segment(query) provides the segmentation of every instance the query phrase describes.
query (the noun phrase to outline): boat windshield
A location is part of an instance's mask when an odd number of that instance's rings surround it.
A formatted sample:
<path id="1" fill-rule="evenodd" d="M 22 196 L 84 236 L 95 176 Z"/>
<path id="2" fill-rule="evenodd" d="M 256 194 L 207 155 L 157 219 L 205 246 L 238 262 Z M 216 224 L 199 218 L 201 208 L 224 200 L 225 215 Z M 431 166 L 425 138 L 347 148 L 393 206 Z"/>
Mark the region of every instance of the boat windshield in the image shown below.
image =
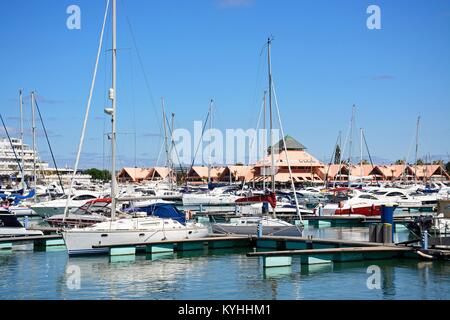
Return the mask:
<path id="1" fill-rule="evenodd" d="M 111 215 L 111 206 L 110 202 L 90 202 L 92 203 L 87 203 L 84 205 L 76 209 L 73 213 L 73 214 L 80 215 L 101 215 L 106 217 L 110 217 Z"/>

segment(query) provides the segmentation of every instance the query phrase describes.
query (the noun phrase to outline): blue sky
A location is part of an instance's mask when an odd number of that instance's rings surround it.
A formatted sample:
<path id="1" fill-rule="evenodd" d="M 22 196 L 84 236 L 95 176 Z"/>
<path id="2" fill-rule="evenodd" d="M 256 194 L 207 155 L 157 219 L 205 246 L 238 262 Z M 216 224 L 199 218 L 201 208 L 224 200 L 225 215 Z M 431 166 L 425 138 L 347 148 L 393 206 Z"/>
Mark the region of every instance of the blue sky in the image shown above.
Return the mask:
<path id="1" fill-rule="evenodd" d="M 169 1 L 118 0 L 118 138 L 119 166 L 142 166 L 154 166 L 162 145 L 161 128 L 160 97 L 165 96 L 167 111 L 175 113 L 175 127 L 193 129 L 193 121 L 205 119 L 210 98 L 216 100 L 215 127 L 222 129 L 255 127 L 266 80 L 265 54 L 260 53 L 268 36 L 273 35 L 272 57 L 273 73 L 285 131 L 307 146 L 310 152 L 322 161 L 329 159 L 339 131 L 345 135 L 349 126 L 352 104 L 356 104 L 356 128 L 364 127 L 371 154 L 378 160 L 394 160 L 406 157 L 415 133 L 416 117 L 421 114 L 420 156 L 427 154 L 440 157 L 447 161 L 450 150 L 450 1 L 437 0 L 359 1 L 317 1 L 221 0 Z M 0 36 L 2 48 L 0 52 L 0 110 L 12 133 L 17 133 L 19 109 L 18 104 L 18 91 L 21 87 L 26 94 L 35 89 L 59 166 L 73 166 L 82 124 L 106 0 L 19 0 L 0 2 Z M 107 40 L 101 58 L 81 167 L 107 166 L 108 146 L 102 137 L 109 128 L 109 122 L 102 110 L 108 102 L 106 94 L 110 81 L 110 42 L 111 32 L 107 31 Z M 67 30 L 66 25 L 66 8 L 73 3 L 81 8 L 81 30 Z M 367 8 L 371 3 L 381 7 L 381 30 L 369 30 L 366 26 Z M 39 149 L 44 159 L 50 160 L 45 139 L 39 134 Z M 26 126 L 30 125 L 29 99 L 26 99 Z M 130 21 L 138 49 L 134 45 L 126 16 Z M 146 89 L 145 72 L 151 92 Z M 138 51 L 142 58 L 143 70 L 138 58 Z M 27 130 L 26 141 L 32 142 Z"/>

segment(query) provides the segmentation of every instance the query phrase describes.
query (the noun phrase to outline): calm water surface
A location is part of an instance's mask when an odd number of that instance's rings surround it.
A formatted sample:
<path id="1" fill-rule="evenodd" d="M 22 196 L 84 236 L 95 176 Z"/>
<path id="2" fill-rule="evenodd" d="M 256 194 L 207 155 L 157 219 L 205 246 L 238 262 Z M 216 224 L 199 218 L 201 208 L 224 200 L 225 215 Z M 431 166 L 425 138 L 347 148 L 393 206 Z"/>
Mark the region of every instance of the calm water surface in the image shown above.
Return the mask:
<path id="1" fill-rule="evenodd" d="M 261 258 L 250 258 L 245 256 L 247 249 L 227 249 L 158 255 L 138 255 L 134 258 L 121 257 L 120 260 L 112 260 L 106 256 L 69 258 L 64 249 L 51 252 L 34 252 L 21 247 L 10 253 L 0 254 L 0 299 L 450 299 L 450 262 L 422 262 L 410 259 L 337 263 L 311 266 L 301 265 L 298 258 L 294 258 L 292 267 L 263 269 Z M 324 228 L 319 230 L 309 229 L 308 233 L 334 238 L 366 239 L 367 235 L 367 228 Z M 378 265 L 381 271 L 381 288 L 369 290 L 366 284 L 369 276 L 366 269 L 372 265 Z M 80 269 L 80 289 L 69 289 L 72 277 L 66 271 Z M 400 239 L 407 238 L 407 233 L 398 232 Z"/>

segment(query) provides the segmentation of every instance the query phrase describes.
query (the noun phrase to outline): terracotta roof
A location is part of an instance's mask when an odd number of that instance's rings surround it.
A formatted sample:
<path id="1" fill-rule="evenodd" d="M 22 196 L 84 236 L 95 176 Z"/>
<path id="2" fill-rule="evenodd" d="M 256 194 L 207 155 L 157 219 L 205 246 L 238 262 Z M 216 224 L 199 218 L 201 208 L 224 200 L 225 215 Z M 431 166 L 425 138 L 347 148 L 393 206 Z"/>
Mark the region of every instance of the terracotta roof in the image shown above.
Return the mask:
<path id="1" fill-rule="evenodd" d="M 402 165 L 379 165 L 374 168 L 374 170 L 377 169 L 381 172 L 384 177 L 398 178 L 402 176 L 404 171 L 404 170 L 408 170 L 408 166 Z"/>
<path id="2" fill-rule="evenodd" d="M 119 173 L 118 177 L 121 178 L 126 178 L 128 177 L 134 182 L 145 179 L 151 171 L 152 170 L 147 168 L 143 168 L 123 167 Z"/>
<path id="3" fill-rule="evenodd" d="M 228 166 L 222 170 L 221 175 L 221 179 L 224 179 L 225 176 L 229 176 L 230 171 L 235 180 L 236 179 L 243 179 L 246 181 L 248 181 L 253 178 L 254 175 L 253 166 L 247 166 L 241 165 L 243 166 L 235 165 L 231 165 L 233 166 Z"/>
<path id="4" fill-rule="evenodd" d="M 342 165 L 336 164 L 330 164 L 332 165 L 327 165 L 322 168 L 318 169 L 321 171 L 323 171 L 323 176 L 327 175 L 328 172 L 328 175 L 329 179 L 333 179 L 337 177 L 340 170 L 342 176 L 347 175 L 348 170 L 348 166 L 345 164 L 340 164 Z"/>
<path id="5" fill-rule="evenodd" d="M 370 164 L 365 164 L 361 165 L 357 164 L 359 165 L 351 165 L 348 167 L 350 172 L 350 175 L 355 176 L 360 176 L 361 174 L 361 167 L 362 169 L 362 175 L 365 176 L 369 176 L 375 166 L 373 166 Z"/>
<path id="6" fill-rule="evenodd" d="M 193 166 L 189 172 L 188 175 L 188 177 L 193 177 L 194 175 L 195 174 L 204 179 L 208 177 L 208 167 L 206 166 Z M 220 168 L 211 168 L 211 178 L 213 179 L 217 179 L 218 175 L 220 175 L 223 171 L 226 168 L 222 167 L 218 167 Z"/>
<path id="7" fill-rule="evenodd" d="M 435 165 L 417 165 L 417 177 L 419 178 L 430 177 L 434 175 L 442 175 L 448 177 L 449 177 L 445 170 L 441 165 L 437 164 Z M 413 175 L 416 171 L 416 170 L 415 166 L 411 166 L 411 171 L 412 169 Z"/>
<path id="8" fill-rule="evenodd" d="M 151 168 L 149 173 L 146 178 L 146 179 L 151 180 L 151 179 L 160 178 L 165 179 L 169 175 L 172 170 L 167 167 L 153 167 L 155 168 Z"/>

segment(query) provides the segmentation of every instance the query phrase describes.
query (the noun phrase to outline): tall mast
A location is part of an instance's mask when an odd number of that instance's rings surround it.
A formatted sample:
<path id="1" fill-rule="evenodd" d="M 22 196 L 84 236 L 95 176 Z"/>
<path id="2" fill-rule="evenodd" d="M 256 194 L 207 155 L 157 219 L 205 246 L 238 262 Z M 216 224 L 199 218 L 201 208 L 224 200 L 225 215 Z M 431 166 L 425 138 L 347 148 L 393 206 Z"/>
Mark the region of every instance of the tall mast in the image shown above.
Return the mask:
<path id="1" fill-rule="evenodd" d="M 420 116 L 418 116 L 416 126 L 416 139 L 415 156 L 415 164 L 414 169 L 415 173 L 414 174 L 415 178 L 414 178 L 415 183 L 417 183 L 417 167 L 418 155 L 419 137 L 419 132 Z"/>
<path id="2" fill-rule="evenodd" d="M 115 219 L 116 201 L 116 160 L 116 118 L 116 81 L 117 45 L 116 41 L 117 37 L 116 28 L 116 0 L 112 0 L 112 86 L 109 97 L 112 101 L 112 109 L 111 120 L 112 124 L 111 147 L 112 158 L 111 163 L 111 199 L 112 197 L 111 206 L 111 217 L 113 221 Z"/>
<path id="3" fill-rule="evenodd" d="M 174 180 L 173 176 L 174 172 L 174 162 L 172 158 L 174 141 L 173 133 L 174 131 L 174 121 L 175 113 L 172 112 L 171 115 L 171 131 L 170 129 L 171 137 L 170 150 L 169 154 L 170 162 L 169 170 L 170 182 L 172 189 Z"/>
<path id="4" fill-rule="evenodd" d="M 360 182 L 362 185 L 363 169 L 363 130 L 364 129 L 360 128 Z"/>
<path id="5" fill-rule="evenodd" d="M 210 139 L 208 149 L 208 184 L 211 183 L 211 151 L 212 125 L 212 111 L 213 99 L 210 100 L 209 111 L 209 133 Z"/>
<path id="6" fill-rule="evenodd" d="M 275 194 L 275 161 L 274 156 L 273 125 L 272 104 L 272 79 L 271 58 L 270 56 L 271 42 L 272 41 L 269 37 L 267 42 L 268 48 L 268 69 L 269 91 L 269 109 L 270 117 L 269 115 L 270 121 L 270 134 L 271 156 L 271 172 L 272 190 Z"/>
<path id="7" fill-rule="evenodd" d="M 32 139 L 33 159 L 33 185 L 35 189 L 36 187 L 37 182 L 36 167 L 36 130 L 35 121 L 35 117 L 34 98 L 35 100 L 34 92 L 31 92 L 31 100 L 32 120 Z"/>
<path id="8" fill-rule="evenodd" d="M 270 55 L 271 43 L 271 38 L 268 38 L 268 67 L 269 89 L 269 107 L 270 117 L 269 115 L 270 121 L 270 134 L 271 156 L 271 173 L 272 187 L 272 191 L 275 195 L 275 160 L 274 155 L 273 126 L 272 103 L 272 78 L 271 59 Z M 276 218 L 276 208 L 273 208 L 273 217 Z"/>
<path id="9" fill-rule="evenodd" d="M 22 168 L 21 173 L 22 177 L 21 177 L 23 189 L 26 185 L 25 182 L 25 176 L 24 157 L 24 139 L 23 120 L 23 105 L 22 90 L 19 91 L 20 112 L 20 129 L 21 149 L 21 164 Z"/>
<path id="10" fill-rule="evenodd" d="M 166 157 L 166 163 L 165 165 L 168 169 L 170 164 L 169 159 L 168 138 L 166 123 L 166 116 L 164 103 L 164 99 L 162 96 L 161 101 L 161 103 L 163 119 L 164 137 L 164 142 Z M 170 180 L 170 176 L 169 174 L 169 178 Z"/>
<path id="11" fill-rule="evenodd" d="M 264 176 L 263 183 L 263 190 L 267 189 L 266 188 L 265 178 L 266 174 L 266 168 L 267 168 L 265 163 L 266 149 L 266 97 L 267 91 L 264 91 L 263 104 L 263 127 L 262 146 L 264 154 L 263 159 Z"/>
<path id="12" fill-rule="evenodd" d="M 349 147 L 349 156 L 348 163 L 350 167 L 352 160 L 352 154 L 353 152 L 352 147 L 353 141 L 354 127 L 355 109 L 355 105 L 353 105 L 352 108 L 351 126 L 350 130 Z"/>

